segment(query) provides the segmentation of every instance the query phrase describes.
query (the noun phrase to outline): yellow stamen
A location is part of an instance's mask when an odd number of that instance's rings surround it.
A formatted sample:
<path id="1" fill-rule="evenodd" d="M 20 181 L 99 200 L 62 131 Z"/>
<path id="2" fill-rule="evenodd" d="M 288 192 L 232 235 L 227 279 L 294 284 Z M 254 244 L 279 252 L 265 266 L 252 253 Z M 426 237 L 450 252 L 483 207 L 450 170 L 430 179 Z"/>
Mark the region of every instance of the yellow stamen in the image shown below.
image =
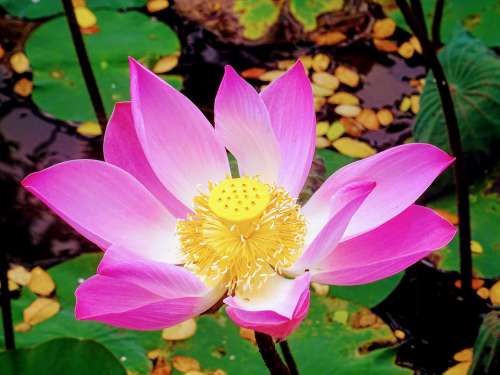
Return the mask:
<path id="1" fill-rule="evenodd" d="M 209 186 L 210 194 L 201 194 L 194 198 L 194 214 L 186 220 L 178 220 L 177 231 L 186 260 L 185 266 L 210 284 L 222 283 L 231 291 L 247 292 L 254 288 L 259 288 L 268 278 L 293 264 L 300 254 L 305 234 L 305 222 L 295 199 L 291 198 L 283 189 L 263 184 L 258 178 L 243 177 L 239 178 L 227 178 L 215 186 Z"/>

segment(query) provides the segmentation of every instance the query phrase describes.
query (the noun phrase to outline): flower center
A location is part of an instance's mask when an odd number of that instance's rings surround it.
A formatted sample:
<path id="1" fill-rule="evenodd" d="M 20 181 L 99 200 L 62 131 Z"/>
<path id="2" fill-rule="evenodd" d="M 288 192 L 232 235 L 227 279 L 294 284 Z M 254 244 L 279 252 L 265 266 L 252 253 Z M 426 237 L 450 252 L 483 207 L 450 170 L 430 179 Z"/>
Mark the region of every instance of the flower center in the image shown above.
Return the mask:
<path id="1" fill-rule="evenodd" d="M 212 286 L 221 283 L 231 291 L 247 292 L 251 289 L 260 287 L 270 277 L 293 264 L 300 254 L 305 234 L 305 219 L 300 213 L 300 206 L 283 189 L 262 183 L 258 178 L 245 176 L 240 178 L 227 178 L 217 185 L 209 184 L 209 194 L 203 193 L 194 198 L 194 213 L 185 220 L 179 220 L 177 224 L 177 232 L 186 261 L 185 266 Z"/>

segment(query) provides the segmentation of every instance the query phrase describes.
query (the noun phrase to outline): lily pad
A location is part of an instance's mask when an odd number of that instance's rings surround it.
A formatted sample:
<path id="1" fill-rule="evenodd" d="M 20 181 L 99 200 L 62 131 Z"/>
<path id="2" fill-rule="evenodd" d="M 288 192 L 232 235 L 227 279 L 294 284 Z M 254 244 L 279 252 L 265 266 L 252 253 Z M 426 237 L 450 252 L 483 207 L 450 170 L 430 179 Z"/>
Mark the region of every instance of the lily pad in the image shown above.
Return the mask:
<path id="1" fill-rule="evenodd" d="M 383 279 L 369 284 L 353 286 L 331 286 L 329 290 L 330 296 L 343 299 L 371 308 L 377 305 L 387 298 L 399 284 L 405 272 L 401 272 L 388 278 Z"/>
<path id="2" fill-rule="evenodd" d="M 397 342 L 389 328 L 366 309 L 343 300 L 326 297 L 312 296 L 310 312 L 299 329 L 289 337 L 289 342 L 301 374 L 326 374 L 330 373 L 341 374 L 408 374 L 412 372 L 395 364 L 396 349 L 388 346 Z M 261 360 L 256 346 L 240 337 L 239 330 L 224 313 L 219 313 L 214 316 L 204 316 L 199 319 L 197 333 L 191 339 L 173 344 L 170 348 L 171 354 L 194 357 L 199 361 L 203 370 L 221 369 L 230 374 L 265 374 L 266 370 Z M 376 322 L 373 326 L 353 328 L 357 314 L 368 313 Z M 370 350 L 373 344 L 381 344 L 378 349 Z"/>
<path id="3" fill-rule="evenodd" d="M 482 248 L 482 252 L 478 253 L 473 253 L 473 262 L 474 274 L 479 277 L 490 278 L 498 278 L 500 275 L 500 233 L 498 230 L 498 224 L 500 221 L 500 197 L 495 193 L 488 194 L 479 185 L 471 190 L 470 200 L 472 240 L 478 242 Z M 444 249 L 436 253 L 437 265 L 440 269 L 447 271 L 459 271 L 459 255 L 458 236 L 455 236 L 452 242 Z M 433 201 L 429 205 L 430 207 L 439 209 L 456 214 L 456 201 L 454 195 L 449 195 Z"/>
<path id="4" fill-rule="evenodd" d="M 500 13 L 500 3 L 496 0 L 483 0 L 479 1 L 461 0 L 456 0 L 452 2 L 445 2 L 441 27 L 441 40 L 446 43 L 452 39 L 457 26 L 464 27 L 488 46 L 498 46 L 500 43 L 500 35 L 497 30 L 496 24 Z M 381 0 L 377 1 L 386 7 L 385 8 L 389 16 L 395 20 L 399 27 L 409 30 L 401 13 L 393 1 Z M 427 26 L 430 33 L 436 0 L 422 0 Z"/>
<path id="5" fill-rule="evenodd" d="M 21 374 L 25 375 L 54 374 L 91 375 L 99 374 L 108 375 L 126 375 L 126 370 L 118 360 L 103 346 L 92 340 L 80 340 L 72 338 L 58 338 L 44 343 L 29 349 L 21 349 L 13 351 L 0 353 L 0 367 L 5 374 Z"/>
<path id="6" fill-rule="evenodd" d="M 111 113 L 115 102 L 129 99 L 129 81 L 128 56 L 132 56 L 150 66 L 162 56 L 180 53 L 180 43 L 174 31 L 166 25 L 138 12 L 130 12 L 122 13 L 102 10 L 94 12 L 98 20 L 99 31 L 94 34 L 84 35 L 87 49 L 107 113 Z M 43 24 L 33 32 L 27 42 L 26 49 L 33 71 L 35 88 L 32 96 L 34 101 L 42 110 L 59 119 L 78 121 L 95 121 L 95 117 L 78 62 L 65 17 L 58 17 Z M 181 79 L 177 76 L 164 75 L 163 78 L 176 87 L 180 87 Z M 133 33 L 124 32 L 132 29 L 137 30 Z"/>
<path id="7" fill-rule="evenodd" d="M 313 31 L 317 26 L 317 17 L 323 14 L 341 10 L 344 4 L 344 0 L 290 0 L 290 5 L 289 5 L 291 14 L 301 23 L 305 32 Z"/>
<path id="8" fill-rule="evenodd" d="M 98 263 L 101 258 L 100 254 L 86 254 L 61 264 L 50 269 L 49 272 L 55 281 L 57 298 L 61 303 L 62 309 L 57 315 L 41 323 L 34 326 L 29 331 L 16 334 L 16 345 L 21 348 L 28 348 L 58 337 L 67 337 L 93 340 L 106 348 L 118 358 L 128 370 L 140 373 L 148 373 L 151 369 L 151 363 L 147 356 L 148 351 L 165 345 L 161 337 L 161 332 L 157 331 L 144 332 L 140 331 L 132 331 L 115 328 L 104 324 L 90 321 L 77 321 L 74 316 L 74 292 L 80 282 L 94 274 Z M 13 313 L 14 325 L 23 321 L 23 310 L 37 297 L 25 288 L 20 299 L 13 301 Z M 4 339 L 0 337 L 0 342 Z"/>
<path id="9" fill-rule="evenodd" d="M 19 17 L 30 19 L 36 19 L 55 15 L 63 12 L 62 2 L 59 0 L 0 0 L 0 7 L 2 7 L 10 14 Z M 146 4 L 146 0 L 87 0 L 86 3 L 88 8 L 95 9 L 124 9 L 136 7 L 141 7 Z"/>
<path id="10" fill-rule="evenodd" d="M 328 149 L 316 149 L 316 154 L 323 160 L 326 170 L 326 177 L 328 177 L 332 174 L 337 170 L 346 165 L 357 160 L 357 159 L 350 157 Z"/>
<path id="11" fill-rule="evenodd" d="M 243 28 L 243 35 L 246 39 L 253 40 L 259 39 L 265 35 L 270 27 L 276 23 L 279 17 L 280 11 L 279 5 L 274 0 L 236 0 L 234 3 L 234 10 L 235 14 L 239 15 L 239 21 Z"/>
<path id="12" fill-rule="evenodd" d="M 454 38 L 439 54 L 439 58 L 443 66 L 452 94 L 461 133 L 463 147 L 470 175 L 478 174 L 482 167 L 486 167 L 490 161 L 498 159 L 500 142 L 500 60 L 482 43 L 465 32 L 460 32 Z M 414 132 L 415 141 L 431 143 L 449 152 L 445 121 L 438 91 L 432 73 L 426 77 L 425 89 L 421 97 L 421 109 L 417 117 Z"/>

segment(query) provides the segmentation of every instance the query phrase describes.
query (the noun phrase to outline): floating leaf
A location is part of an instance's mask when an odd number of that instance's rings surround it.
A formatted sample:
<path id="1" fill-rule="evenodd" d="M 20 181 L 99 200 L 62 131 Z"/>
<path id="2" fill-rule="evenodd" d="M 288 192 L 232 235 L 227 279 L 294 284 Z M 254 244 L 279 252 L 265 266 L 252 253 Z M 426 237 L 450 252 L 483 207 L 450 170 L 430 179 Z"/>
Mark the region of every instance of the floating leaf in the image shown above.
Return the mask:
<path id="1" fill-rule="evenodd" d="M 270 27 L 275 24 L 278 19 L 280 12 L 280 7 L 274 0 L 235 0 L 233 7 L 235 14 L 238 15 L 240 25 L 243 27 L 243 36 L 250 40 L 257 40 L 265 35 Z"/>
<path id="2" fill-rule="evenodd" d="M 137 12 L 121 13 L 103 10 L 94 12 L 99 21 L 100 32 L 84 36 L 85 42 L 107 113 L 111 113 L 115 102 L 129 100 L 129 83 L 128 56 L 132 56 L 147 64 L 152 64 L 162 56 L 178 54 L 180 50 L 179 40 L 174 32 L 166 25 Z M 32 95 L 34 102 L 44 111 L 60 119 L 78 121 L 95 121 L 95 116 L 80 69 L 65 18 L 58 17 L 43 24 L 33 32 L 27 42 L 26 52 L 31 61 L 34 77 L 35 88 Z M 179 86 L 179 77 L 161 76 L 178 88 Z M 132 33 L 123 31 L 132 29 L 137 30 Z"/>
<path id="3" fill-rule="evenodd" d="M 500 247 L 500 234 L 497 228 L 500 221 L 500 198 L 495 194 L 487 194 L 478 186 L 471 190 L 470 201 L 472 238 L 481 245 L 483 251 L 481 253 L 473 252 L 473 260 L 474 272 L 476 276 L 488 278 L 495 278 L 500 276 L 500 264 L 498 255 Z M 459 236 L 457 235 L 447 247 L 440 251 L 435 253 L 439 268 L 447 271 L 452 270 L 459 271 L 459 255 L 458 242 Z M 428 206 L 456 214 L 456 200 L 454 195 L 449 195 L 430 202 Z"/>
<path id="4" fill-rule="evenodd" d="M 500 60 L 479 41 L 462 32 L 457 35 L 439 54 L 453 97 L 462 139 L 463 148 L 470 176 L 477 175 L 481 165 L 485 166 L 492 160 L 497 160 L 500 143 L 500 81 Z M 416 121 L 414 135 L 417 142 L 431 143 L 445 150 L 449 151 L 446 127 L 438 91 L 430 73 L 426 80 L 425 88 L 420 101 L 421 108 Z"/>
<path id="5" fill-rule="evenodd" d="M 335 171 L 348 164 L 356 160 L 356 159 L 343 155 L 335 151 L 323 149 L 319 149 L 321 150 L 316 150 L 317 155 L 323 160 L 326 170 L 326 175 L 327 177 L 334 173 Z"/>
<path id="6" fill-rule="evenodd" d="M 13 351 L 0 352 L 0 367 L 5 374 L 17 374 L 28 375 L 51 374 L 92 375 L 100 374 L 113 375 L 126 375 L 126 371 L 118 360 L 103 346 L 92 340 L 80 340 L 72 338 L 58 338 L 44 343 L 30 349 L 20 349 Z"/>
<path id="7" fill-rule="evenodd" d="M 291 0 L 289 5 L 291 14 L 302 24 L 305 31 L 313 31 L 317 26 L 317 17 L 324 13 L 341 10 L 345 0 L 317 0 L 313 1 L 309 0 Z"/>
<path id="8" fill-rule="evenodd" d="M 55 0 L 0 0 L 0 7 L 3 7 L 9 13 L 15 16 L 31 19 L 46 17 L 55 15 L 63 12 L 62 2 Z M 111 9 L 122 9 L 145 6 L 146 0 L 121 0 L 117 1 L 113 0 L 87 0 L 86 3 L 90 9 L 100 9 L 104 8 Z"/>

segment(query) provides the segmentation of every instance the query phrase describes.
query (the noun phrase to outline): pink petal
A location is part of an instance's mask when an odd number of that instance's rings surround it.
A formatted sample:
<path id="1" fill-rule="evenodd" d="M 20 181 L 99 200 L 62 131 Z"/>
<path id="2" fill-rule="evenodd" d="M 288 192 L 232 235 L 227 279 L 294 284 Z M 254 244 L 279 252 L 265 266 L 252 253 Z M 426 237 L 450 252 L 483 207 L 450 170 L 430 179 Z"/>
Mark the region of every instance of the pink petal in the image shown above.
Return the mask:
<path id="1" fill-rule="evenodd" d="M 273 82 L 260 94 L 269 112 L 273 131 L 279 144 L 282 159 L 279 178 L 279 184 L 284 187 L 295 197 L 300 193 L 308 175 L 314 154 L 316 137 L 315 132 L 315 115 L 311 85 L 301 62 L 297 62 L 290 70 Z"/>
<path id="2" fill-rule="evenodd" d="M 429 186 L 438 175 L 452 163 L 454 159 L 441 150 L 429 144 L 416 144 L 400 145 L 373 156 L 348 165 L 338 171 L 328 179 L 306 204 L 303 209 L 303 213 L 310 218 L 317 214 L 324 222 L 325 212 L 330 210 L 329 201 L 334 192 L 347 183 L 360 180 L 376 181 L 377 186 L 352 219 L 343 238 L 348 238 L 368 231 L 377 227 L 400 213 L 412 204 Z"/>
<path id="3" fill-rule="evenodd" d="M 143 255 L 156 259 L 177 263 L 178 259 L 170 250 L 175 248 L 174 236 L 175 226 L 175 219 L 151 193 L 132 176 L 114 165 L 95 160 L 74 160 L 55 165 L 42 171 L 31 174 L 22 181 L 22 185 L 46 204 L 57 214 L 83 235 L 101 247 L 106 248 L 111 244 L 118 244 L 140 250 Z"/>
<path id="4" fill-rule="evenodd" d="M 121 103 L 117 103 L 106 128 L 104 140 L 104 157 L 107 162 L 113 164 L 130 173 L 161 201 L 174 216 L 180 218 L 184 218 L 187 214 L 191 212 L 187 207 L 180 202 L 164 187 L 155 174 L 145 156 L 141 145 L 137 136 L 132 117 L 131 105 L 128 101 Z"/>
<path id="5" fill-rule="evenodd" d="M 282 338 L 287 336 L 295 330 L 307 314 L 310 294 L 309 290 L 310 276 L 308 272 L 293 280 L 287 279 L 280 276 L 276 276 L 268 280 L 265 285 L 255 292 L 255 296 L 242 298 L 237 296 L 224 298 L 224 302 L 227 306 L 227 313 L 235 323 L 242 327 L 251 329 L 277 337 Z"/>
<path id="6" fill-rule="evenodd" d="M 106 253 L 96 275 L 90 278 L 80 285 L 76 292 L 76 301 L 75 314 L 77 319 L 84 320 L 94 320 L 120 327 L 141 330 L 154 330 L 174 325 L 199 314 L 206 310 L 220 298 L 213 293 L 196 277 L 184 268 L 160 262 L 151 261 L 137 256 L 124 248 L 116 247 L 111 247 Z"/>
<path id="7" fill-rule="evenodd" d="M 130 58 L 132 110 L 137 134 L 147 158 L 156 175 L 166 188 L 188 207 L 192 207 L 192 198 L 199 194 L 197 188 L 206 189 L 208 181 L 218 182 L 230 173 L 226 151 L 221 143 L 216 139 L 214 129 L 205 117 L 193 104 L 190 100 L 168 84 L 134 60 Z"/>
<path id="8" fill-rule="evenodd" d="M 376 184 L 373 182 L 354 182 L 346 185 L 335 192 L 330 202 L 332 209 L 329 220 L 325 226 L 321 228 L 308 227 L 308 234 L 310 234 L 312 241 L 306 240 L 307 247 L 305 251 L 292 268 L 296 272 L 302 273 L 304 270 L 314 268 L 326 257 L 334 250 L 337 244 L 341 239 L 351 219 L 360 206 L 374 189 Z"/>
<path id="9" fill-rule="evenodd" d="M 270 124 L 269 114 L 264 103 L 252 86 L 239 77 L 232 67 L 226 66 L 224 75 L 215 100 L 215 113 L 216 135 L 227 148 L 237 159 L 240 173 L 252 176 L 258 175 L 265 181 L 269 183 L 276 183 L 278 179 L 280 163 L 280 154 L 277 141 Z"/>
<path id="10" fill-rule="evenodd" d="M 322 283 L 341 285 L 352 285 L 369 283 L 392 275 L 397 273 L 426 256 L 431 252 L 447 245 L 452 239 L 457 231 L 455 227 L 428 208 L 412 205 L 403 212 L 383 225 L 367 233 L 340 243 L 337 247 L 321 265 L 322 270 L 313 274 L 313 280 Z"/>

